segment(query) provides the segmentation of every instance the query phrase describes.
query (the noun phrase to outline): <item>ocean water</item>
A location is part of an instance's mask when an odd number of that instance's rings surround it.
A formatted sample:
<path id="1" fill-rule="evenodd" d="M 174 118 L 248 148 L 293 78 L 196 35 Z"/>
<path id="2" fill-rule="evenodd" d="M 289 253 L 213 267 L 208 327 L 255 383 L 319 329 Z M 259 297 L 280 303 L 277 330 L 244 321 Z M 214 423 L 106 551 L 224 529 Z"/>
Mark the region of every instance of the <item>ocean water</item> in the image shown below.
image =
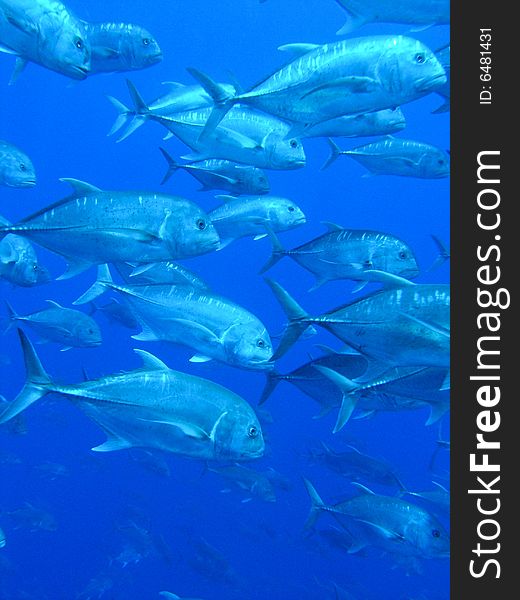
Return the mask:
<path id="1" fill-rule="evenodd" d="M 373 419 L 351 420 L 340 433 L 332 434 L 336 413 L 317 420 L 318 404 L 291 385 L 282 381 L 265 406 L 273 420 L 263 425 L 267 446 L 265 457 L 248 464 L 262 471 L 271 467 L 290 480 L 290 490 L 277 490 L 277 502 L 268 503 L 235 489 L 199 462 L 163 453 L 160 473 L 125 451 L 97 454 L 89 449 L 103 442 L 104 433 L 71 403 L 54 395 L 26 411 L 26 432 L 13 433 L 5 424 L 0 430 L 0 523 L 8 542 L 0 552 L 0 598 L 52 600 L 92 599 L 153 600 L 164 590 L 208 600 L 313 600 L 335 598 L 333 582 L 357 600 L 443 600 L 449 597 L 449 559 L 424 559 L 417 570 L 372 546 L 355 555 L 329 546 L 318 533 L 307 537 L 302 530 L 311 505 L 301 478 L 308 477 L 325 500 L 333 502 L 357 493 L 348 481 L 310 460 L 309 451 L 321 441 L 341 452 L 350 444 L 393 465 L 408 490 L 432 490 L 432 479 L 449 487 L 449 454 L 441 449 L 430 467 L 438 438 L 449 439 L 449 416 L 438 425 L 425 426 L 428 410 L 377 414 Z M 228 69 L 246 88 L 277 69 L 286 59 L 276 48 L 290 42 L 329 43 L 345 20 L 342 9 L 332 0 L 230 0 L 222 3 L 203 0 L 106 1 L 102 3 L 71 0 L 66 4 L 84 20 L 135 22 L 147 28 L 160 43 L 165 58 L 157 65 L 135 73 L 102 74 L 78 83 L 30 63 L 14 86 L 7 85 L 15 59 L 0 54 L 0 137 L 26 150 L 37 170 L 38 186 L 25 190 L 0 188 L 0 214 L 14 222 L 67 195 L 70 189 L 58 178 L 73 177 L 105 189 L 163 191 L 189 198 L 208 211 L 219 204 L 212 192 L 198 192 L 199 183 L 182 170 L 163 187 L 159 185 L 167 167 L 157 147 L 163 145 L 176 157 L 188 151 L 176 138 L 163 142 L 164 129 L 148 123 L 121 144 L 106 136 L 117 114 L 105 95 L 129 102 L 125 79 L 131 79 L 147 101 L 164 93 L 163 81 L 193 82 L 185 67 L 194 66 L 220 80 L 228 80 Z M 365 178 L 363 166 L 342 155 L 328 170 L 319 170 L 329 153 L 325 139 L 304 140 L 307 166 L 293 171 L 269 171 L 271 193 L 293 199 L 307 215 L 306 225 L 280 235 L 285 247 L 292 248 L 323 233 L 322 221 L 392 233 L 412 246 L 422 272 L 416 282 L 449 283 L 449 263 L 426 273 L 438 253 L 430 235 L 449 241 L 449 179 L 430 180 L 385 176 Z M 229 387 L 256 406 L 265 381 L 264 375 L 215 363 L 192 364 L 189 349 L 164 343 L 132 341 L 129 331 L 96 314 L 105 341 L 99 348 L 62 351 L 53 343 L 35 346 L 44 366 L 55 379 L 70 383 L 140 366 L 132 348 L 143 348 L 157 355 L 172 368 L 205 377 Z M 281 332 L 286 318 L 259 271 L 270 254 L 270 241 L 242 238 L 221 251 L 181 262 L 206 280 L 213 290 L 244 306 L 261 318 L 273 336 Z M 312 315 L 321 313 L 376 288 L 371 286 L 354 297 L 352 281 L 333 281 L 310 293 L 314 277 L 286 257 L 269 271 Z M 22 315 L 39 309 L 48 298 L 68 307 L 95 279 L 94 268 L 72 279 L 24 289 L 0 283 L 0 294 Z M 401 136 L 449 148 L 449 113 L 431 114 L 443 101 L 435 93 L 401 107 L 408 122 Z M 0 337 L 0 394 L 11 401 L 22 387 L 26 375 L 15 329 Z M 298 342 L 276 367 L 284 373 L 321 354 L 317 342 L 341 348 L 339 340 L 319 329 L 318 335 Z M 363 26 L 353 36 L 386 33 L 409 34 L 435 49 L 449 42 L 447 25 L 414 32 L 408 26 L 384 24 Z M 12 516 L 27 503 L 45 512 L 46 518 L 32 526 Z M 40 260 L 56 278 L 65 269 L 62 259 L 38 247 Z M 345 150 L 371 140 L 361 138 L 337 140 Z M 327 514 L 318 519 L 318 531 L 337 525 Z M 377 493 L 392 494 L 390 489 L 365 481 Z M 48 462 L 63 466 L 49 473 Z M 0 304 L 0 318 L 8 313 Z"/>

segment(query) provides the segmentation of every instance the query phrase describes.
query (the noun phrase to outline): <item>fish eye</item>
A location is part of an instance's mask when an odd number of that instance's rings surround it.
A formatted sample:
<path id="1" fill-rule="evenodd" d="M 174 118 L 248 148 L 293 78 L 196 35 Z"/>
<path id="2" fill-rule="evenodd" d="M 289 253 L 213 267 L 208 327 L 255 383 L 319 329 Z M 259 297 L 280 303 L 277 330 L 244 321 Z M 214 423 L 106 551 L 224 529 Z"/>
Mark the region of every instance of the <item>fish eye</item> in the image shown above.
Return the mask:
<path id="1" fill-rule="evenodd" d="M 398 255 L 399 258 L 402 259 L 406 259 L 407 257 L 407 253 L 404 251 L 400 251 Z"/>
<path id="2" fill-rule="evenodd" d="M 290 143 L 291 148 L 295 148 L 299 145 L 298 144 L 297 140 L 293 139 L 291 139 L 289 143 Z"/>
<path id="3" fill-rule="evenodd" d="M 38 271 L 38 266 L 35 262 L 32 267 L 33 271 Z"/>
<path id="4" fill-rule="evenodd" d="M 199 219 L 198 221 L 197 219 L 196 225 L 199 230 L 202 231 L 206 228 L 206 223 L 203 219 Z"/>
<path id="5" fill-rule="evenodd" d="M 366 268 L 370 268 L 374 265 L 373 264 L 371 260 L 365 260 L 364 263 L 364 267 Z"/>
<path id="6" fill-rule="evenodd" d="M 261 176 L 259 178 L 259 182 L 264 183 L 265 183 L 266 180 L 265 177 Z"/>
<path id="7" fill-rule="evenodd" d="M 432 532 L 432 536 L 435 538 L 439 538 L 441 535 L 440 531 L 437 529 L 433 529 Z"/>
<path id="8" fill-rule="evenodd" d="M 250 426 L 248 430 L 248 435 L 250 438 L 254 438 L 257 437 L 258 433 L 258 431 L 257 427 L 253 426 Z"/>
<path id="9" fill-rule="evenodd" d="M 83 47 L 83 42 L 82 40 L 78 38 L 75 43 L 75 45 L 78 49 L 82 49 Z"/>
<path id="10" fill-rule="evenodd" d="M 419 64 L 421 64 L 425 62 L 425 58 L 424 54 L 419 53 L 415 55 L 415 61 Z"/>
<path id="11" fill-rule="evenodd" d="M 22 163 L 19 165 L 19 169 L 24 172 L 27 170 L 26 164 Z"/>
<path id="12" fill-rule="evenodd" d="M 295 210 L 296 209 L 292 206 L 289 206 L 288 209 L 289 212 L 294 212 Z"/>
<path id="13" fill-rule="evenodd" d="M 150 39 L 146 38 L 144 38 L 143 37 L 142 42 L 144 46 L 148 46 L 150 43 Z"/>
<path id="14" fill-rule="evenodd" d="M 257 347 L 262 348 L 264 348 L 266 345 L 264 340 L 263 339 L 259 339 L 257 342 Z"/>
<path id="15" fill-rule="evenodd" d="M 444 165 L 445 163 L 444 159 L 438 159 L 438 164 L 440 165 Z"/>

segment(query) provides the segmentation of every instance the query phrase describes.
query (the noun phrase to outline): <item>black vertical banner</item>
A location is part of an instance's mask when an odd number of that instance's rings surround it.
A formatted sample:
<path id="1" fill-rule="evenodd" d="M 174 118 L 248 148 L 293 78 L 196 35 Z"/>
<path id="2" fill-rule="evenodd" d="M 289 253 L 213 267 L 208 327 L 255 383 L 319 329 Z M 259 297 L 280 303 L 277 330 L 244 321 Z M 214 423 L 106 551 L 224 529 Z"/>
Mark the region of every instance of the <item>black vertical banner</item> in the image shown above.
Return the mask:
<path id="1" fill-rule="evenodd" d="M 451 199 L 452 305 L 451 352 L 452 360 L 451 443 L 451 598 L 457 600 L 500 600 L 517 596 L 520 567 L 516 563 L 517 548 L 512 540 L 518 528 L 518 495 L 511 489 L 519 468 L 511 469 L 519 455 L 520 429 L 513 442 L 519 403 L 517 384 L 513 389 L 513 372 L 520 372 L 518 344 L 519 325 L 515 313 L 513 278 L 518 279 L 518 218 L 512 207 L 519 206 L 519 194 L 511 191 L 511 181 L 520 168 L 519 152 L 508 149 L 518 140 L 518 105 L 514 105 L 520 70 L 515 64 L 519 34 L 513 27 L 513 18 L 504 2 L 477 1 L 466 3 L 452 1 L 451 44 L 451 159 L 452 175 Z"/>

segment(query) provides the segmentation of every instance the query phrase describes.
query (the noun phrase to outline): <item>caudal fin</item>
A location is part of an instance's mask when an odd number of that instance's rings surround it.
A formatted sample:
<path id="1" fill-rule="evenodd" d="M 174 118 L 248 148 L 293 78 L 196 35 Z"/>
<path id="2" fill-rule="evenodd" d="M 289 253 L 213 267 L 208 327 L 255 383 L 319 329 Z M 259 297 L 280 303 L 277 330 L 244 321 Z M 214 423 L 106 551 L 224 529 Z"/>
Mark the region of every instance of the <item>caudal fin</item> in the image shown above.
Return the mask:
<path id="1" fill-rule="evenodd" d="M 328 158 L 321 168 L 321 170 L 325 170 L 327 168 L 341 155 L 343 151 L 339 147 L 331 138 L 328 138 L 328 141 L 330 149 L 330 154 Z"/>
<path id="2" fill-rule="evenodd" d="M 258 404 L 258 405 L 262 405 L 270 396 L 282 378 L 280 374 L 273 369 L 273 370 L 266 371 L 266 382 L 260 398 Z"/>
<path id="3" fill-rule="evenodd" d="M 326 377 L 339 387 L 342 393 L 342 401 L 335 426 L 334 425 L 333 433 L 340 431 L 350 418 L 357 404 L 357 398 L 354 393 L 361 388 L 359 387 L 361 386 L 334 370 L 320 365 L 315 365 L 314 368 L 321 372 Z"/>
<path id="4" fill-rule="evenodd" d="M 304 525 L 304 530 L 308 530 L 313 527 L 319 515 L 322 510 L 326 509 L 326 505 L 321 498 L 315 488 L 310 481 L 303 477 L 304 484 L 311 500 L 311 507 L 309 515 Z"/>
<path id="5" fill-rule="evenodd" d="M 269 225 L 265 224 L 264 225 L 267 232 L 272 245 L 272 253 L 270 258 L 264 265 L 259 272 L 259 274 L 262 274 L 268 270 L 278 262 L 282 258 L 287 254 L 280 241 L 273 230 Z"/>
<path id="6" fill-rule="evenodd" d="M 109 135 L 114 133 L 119 130 L 130 116 L 134 116 L 126 130 L 116 141 L 120 142 L 128 137 L 150 118 L 150 111 L 147 105 L 132 82 L 127 79 L 127 85 L 133 104 L 133 110 L 130 110 L 124 105 L 113 97 L 109 97 L 109 99 L 119 112 L 119 114 L 114 125 L 109 133 Z"/>
<path id="7" fill-rule="evenodd" d="M 43 368 L 39 359 L 31 343 L 23 331 L 19 329 L 18 332 L 24 356 L 24 360 L 26 372 L 26 381 L 22 390 L 0 415 L 0 424 L 11 420 L 35 402 L 51 391 L 52 381 Z"/>
<path id="8" fill-rule="evenodd" d="M 170 178 L 180 167 L 180 166 L 173 158 L 164 148 L 160 147 L 159 149 L 163 155 L 166 160 L 168 165 L 168 169 L 166 173 L 161 182 L 161 185 L 165 184 Z"/>
<path id="9" fill-rule="evenodd" d="M 83 294 L 72 303 L 75 305 L 90 303 L 102 294 L 103 294 L 107 287 L 112 281 L 111 273 L 107 264 L 98 265 L 96 282 Z"/>
<path id="10" fill-rule="evenodd" d="M 432 234 L 431 236 L 434 242 L 438 249 L 438 255 L 435 260 L 433 264 L 428 268 L 426 272 L 429 272 L 438 268 L 450 259 L 450 251 L 442 241 L 436 236 Z"/>

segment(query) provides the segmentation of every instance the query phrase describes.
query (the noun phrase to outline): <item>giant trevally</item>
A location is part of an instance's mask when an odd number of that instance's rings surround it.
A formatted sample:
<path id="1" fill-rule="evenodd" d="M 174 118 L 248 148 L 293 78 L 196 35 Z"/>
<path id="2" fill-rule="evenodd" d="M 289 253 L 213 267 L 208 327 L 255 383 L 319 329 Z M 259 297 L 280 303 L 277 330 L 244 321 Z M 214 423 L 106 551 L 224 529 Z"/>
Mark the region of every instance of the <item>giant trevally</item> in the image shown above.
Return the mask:
<path id="1" fill-rule="evenodd" d="M 91 47 L 91 63 L 89 75 L 106 72 L 122 72 L 143 69 L 158 63 L 164 58 L 159 44 L 149 32 L 141 26 L 129 23 L 114 23 L 110 22 L 94 23 L 82 22 Z"/>
<path id="2" fill-rule="evenodd" d="M 143 331 L 133 338 L 143 341 L 168 341 L 184 345 L 196 350 L 197 354 L 190 359 L 194 362 L 203 362 L 213 358 L 231 365 L 251 369 L 272 369 L 272 343 L 264 324 L 254 315 L 246 309 L 231 301 L 208 291 L 186 286 L 157 285 L 118 285 L 112 282 L 107 265 L 98 267 L 98 278 L 91 288 L 77 300 L 75 304 L 90 302 L 106 290 L 113 290 L 120 294 L 128 304 L 138 319 Z"/>
<path id="3" fill-rule="evenodd" d="M 348 279 L 360 282 L 356 290 L 363 288 L 368 282 L 378 280 L 373 271 L 375 270 L 405 278 L 413 278 L 419 274 L 418 266 L 413 252 L 407 244 L 393 235 L 376 231 L 347 229 L 332 223 L 326 223 L 328 231 L 320 236 L 291 250 L 285 250 L 276 236 L 270 231 L 270 236 L 273 246 L 272 256 L 262 269 L 262 273 L 269 269 L 283 257 L 288 256 L 315 276 L 316 281 L 312 289 L 316 289 L 328 281 L 340 279 Z"/>
<path id="4" fill-rule="evenodd" d="M 272 484 L 266 474 L 239 464 L 232 465 L 211 467 L 207 469 L 218 474 L 225 479 L 231 482 L 239 488 L 252 494 L 241 502 L 251 500 L 253 496 L 261 499 L 267 502 L 276 502 L 276 494 Z"/>
<path id="5" fill-rule="evenodd" d="M 331 153 L 323 168 L 327 167 L 341 155 L 349 156 L 367 168 L 371 175 L 392 175 L 421 178 L 434 179 L 447 177 L 450 172 L 450 157 L 448 152 L 433 145 L 413 140 L 398 138 L 388 136 L 380 140 L 348 150 L 342 150 L 329 138 Z"/>
<path id="6" fill-rule="evenodd" d="M 73 185 L 73 194 L 58 202 L 41 210 L 13 225 L 0 227 L 0 233 L 16 233 L 64 257 L 68 264 L 67 272 L 60 278 L 69 278 L 93 265 L 109 262 L 122 262 L 151 263 L 199 255 L 215 249 L 220 245 L 218 235 L 206 213 L 191 201 L 180 197 L 150 192 L 126 191 L 103 191 L 89 184 L 72 179 L 62 179 Z"/>
<path id="7" fill-rule="evenodd" d="M 264 441 L 260 424 L 253 410 L 247 402 L 235 393 L 211 381 L 169 369 L 164 363 L 151 354 L 142 350 L 135 350 L 144 363 L 141 368 L 76 384 L 59 384 L 54 382 L 44 370 L 30 342 L 23 332 L 19 331 L 27 375 L 25 386 L 16 398 L 0 416 L 0 423 L 6 422 L 46 395 L 52 393 L 65 397 L 75 403 L 106 432 L 107 440 L 92 450 L 103 452 L 135 447 L 156 448 L 185 456 L 209 460 L 218 459 L 246 460 L 261 457 L 264 451 Z"/>
<path id="8" fill-rule="evenodd" d="M 217 189 L 227 191 L 236 196 L 243 194 L 268 194 L 270 186 L 267 174 L 263 170 L 253 166 L 220 159 L 209 159 L 202 161 L 194 161 L 184 164 L 177 163 L 165 149 L 160 149 L 168 164 L 168 170 L 161 183 L 163 184 L 179 169 L 185 170 L 203 185 L 198 191 L 204 191 Z"/>
<path id="9" fill-rule="evenodd" d="M 209 290 L 209 285 L 200 277 L 194 272 L 175 262 L 169 261 L 159 263 L 134 266 L 124 263 L 115 263 L 115 268 L 127 284 L 161 284 L 187 286 L 196 288 L 200 290 Z"/>
<path id="10" fill-rule="evenodd" d="M 99 327 L 92 317 L 77 310 L 63 307 L 51 300 L 47 300 L 47 308 L 25 315 L 18 315 L 8 303 L 9 316 L 7 329 L 14 325 L 18 327 L 24 325 L 28 326 L 39 334 L 43 340 L 56 342 L 63 345 L 63 351 L 72 347 L 93 347 L 101 345 L 102 339 Z"/>
<path id="11" fill-rule="evenodd" d="M 220 249 L 224 247 L 234 240 L 246 236 L 254 236 L 255 240 L 267 236 L 266 229 L 278 232 L 288 230 L 305 223 L 305 215 L 296 203 L 291 200 L 277 196 L 242 196 L 238 198 L 219 194 L 216 198 L 225 201 L 222 205 L 210 211 L 208 215 L 217 231 L 221 241 Z"/>
<path id="12" fill-rule="evenodd" d="M 48 282 L 51 278 L 47 269 L 40 265 L 34 248 L 27 240 L 20 236 L 13 234 L 9 234 L 0 240 L 0 278 L 1 278 L 15 285 L 26 287 L 42 284 Z M 5 224 L 3 219 L 0 216 L 0 224 Z"/>
<path id="13" fill-rule="evenodd" d="M 368 23 L 391 23 L 415 25 L 425 27 L 433 25 L 442 25 L 450 23 L 450 0 L 402 0 L 396 3 L 389 0 L 335 0 L 347 12 L 347 21 L 337 33 L 346 34 Z"/>
<path id="14" fill-rule="evenodd" d="M 404 493 L 421 499 L 433 507 L 433 510 L 437 510 L 445 514 L 449 514 L 450 506 L 450 491 L 436 481 L 432 481 L 432 484 L 436 486 L 436 489 L 416 492 L 407 490 L 404 490 Z"/>
<path id="15" fill-rule="evenodd" d="M 401 109 L 398 107 L 354 115 L 348 115 L 320 122 L 303 128 L 298 134 L 300 138 L 321 137 L 353 137 L 387 135 L 400 131 L 406 127 L 406 121 L 404 115 Z"/>
<path id="16" fill-rule="evenodd" d="M 215 106 L 205 130 L 205 136 L 210 134 L 233 104 L 247 105 L 284 119 L 302 124 L 311 124 L 338 117 L 395 107 L 422 97 L 447 81 L 444 69 L 431 50 L 418 40 L 404 36 L 387 36 L 381 35 L 350 39 L 321 45 L 298 44 L 290 46 L 300 56 L 287 64 L 247 92 L 232 95 L 206 75 L 194 69 L 188 69 L 214 98 Z"/>
<path id="17" fill-rule="evenodd" d="M 381 290 L 318 316 L 310 316 L 277 282 L 266 280 L 290 320 L 274 356 L 275 360 L 284 354 L 310 325 L 319 325 L 332 333 L 357 351 L 371 358 L 391 366 L 448 367 L 450 363 L 450 284 L 414 284 L 404 279 L 388 276 L 401 281 L 396 286 Z"/>
<path id="18" fill-rule="evenodd" d="M 34 167 L 30 159 L 27 154 L 12 144 L 6 141 L 0 140 L 0 185 L 19 188 L 24 188 L 33 187 L 36 183 L 36 176 Z"/>
<path id="19" fill-rule="evenodd" d="M 348 552 L 354 553 L 369 545 L 381 548 L 391 553 L 418 558 L 437 558 L 449 556 L 450 544 L 449 535 L 439 520 L 425 509 L 400 498 L 376 494 L 360 484 L 353 483 L 361 493 L 345 501 L 332 505 L 325 504 L 314 487 L 307 479 L 303 480 L 312 502 L 311 510 L 306 526 L 311 527 L 322 512 L 330 512 L 353 538 L 353 543 Z"/>
<path id="20" fill-rule="evenodd" d="M 131 81 L 127 80 L 127 84 L 133 103 L 133 109 L 126 106 L 116 98 L 109 96 L 107 97 L 119 113 L 108 135 L 112 135 L 118 131 L 131 119 L 127 129 L 121 136 L 118 141 L 125 139 L 144 123 L 154 117 L 167 116 L 200 108 L 212 106 L 213 102 L 211 97 L 201 85 L 187 85 L 177 82 L 162 82 L 170 89 L 167 93 L 146 104 Z M 223 88 L 230 94 L 234 94 L 236 90 L 231 84 L 222 83 Z"/>
<path id="21" fill-rule="evenodd" d="M 75 79 L 86 79 L 90 68 L 90 46 L 82 24 L 62 3 L 56 0 L 0 0 L 0 51 L 17 56 L 16 67 L 10 82 L 14 82 L 29 60 L 49 69 Z"/>

